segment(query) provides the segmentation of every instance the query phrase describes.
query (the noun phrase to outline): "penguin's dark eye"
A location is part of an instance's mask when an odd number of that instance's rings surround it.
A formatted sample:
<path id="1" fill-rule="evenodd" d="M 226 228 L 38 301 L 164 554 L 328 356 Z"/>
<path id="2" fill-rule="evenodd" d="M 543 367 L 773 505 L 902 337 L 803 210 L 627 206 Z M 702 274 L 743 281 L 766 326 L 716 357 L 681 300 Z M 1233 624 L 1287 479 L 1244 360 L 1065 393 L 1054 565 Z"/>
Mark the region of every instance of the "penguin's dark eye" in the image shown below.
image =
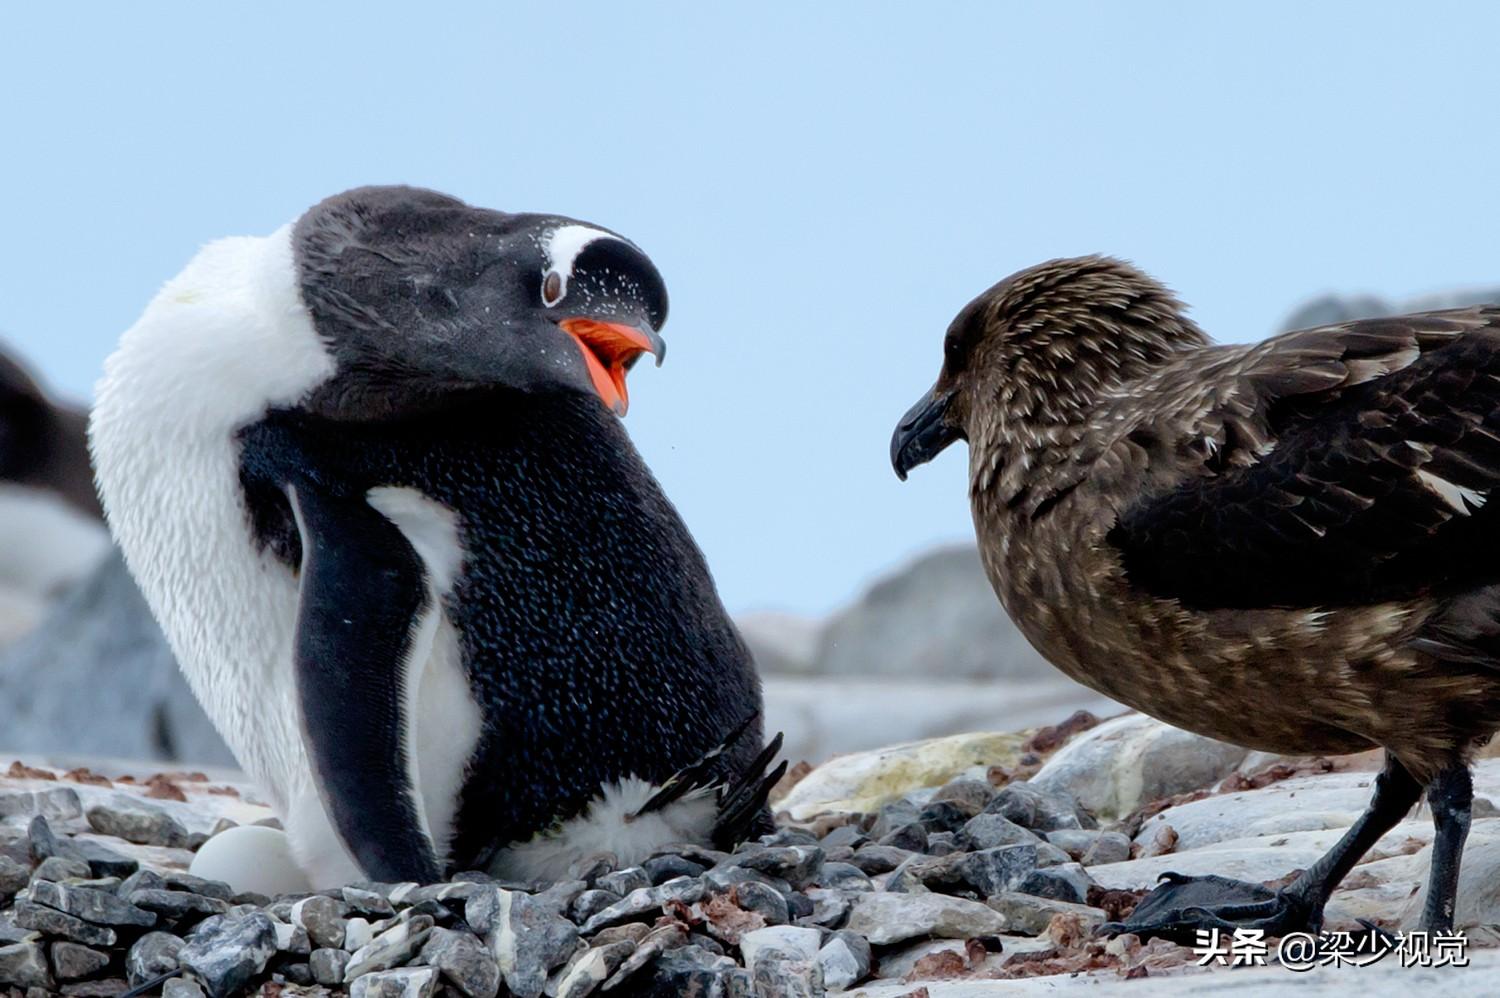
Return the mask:
<path id="1" fill-rule="evenodd" d="M 545 276 L 542 288 L 542 297 L 544 305 L 550 307 L 554 305 L 561 299 L 563 291 L 561 275 L 556 271 L 551 271 Z"/>

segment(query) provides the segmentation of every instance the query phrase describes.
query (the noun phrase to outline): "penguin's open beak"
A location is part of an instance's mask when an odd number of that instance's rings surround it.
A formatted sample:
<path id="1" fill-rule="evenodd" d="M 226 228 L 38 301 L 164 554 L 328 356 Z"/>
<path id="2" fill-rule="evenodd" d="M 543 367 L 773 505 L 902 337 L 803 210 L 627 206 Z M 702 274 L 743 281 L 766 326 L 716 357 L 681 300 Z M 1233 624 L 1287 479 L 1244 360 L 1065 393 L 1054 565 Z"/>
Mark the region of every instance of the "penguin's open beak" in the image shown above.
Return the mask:
<path id="1" fill-rule="evenodd" d="M 561 319 L 557 324 L 578 343 L 594 388 L 604 404 L 621 417 L 629 409 L 625 374 L 642 353 L 649 353 L 655 357 L 659 367 L 665 356 L 665 342 L 650 324 L 632 325 L 583 317 Z"/>

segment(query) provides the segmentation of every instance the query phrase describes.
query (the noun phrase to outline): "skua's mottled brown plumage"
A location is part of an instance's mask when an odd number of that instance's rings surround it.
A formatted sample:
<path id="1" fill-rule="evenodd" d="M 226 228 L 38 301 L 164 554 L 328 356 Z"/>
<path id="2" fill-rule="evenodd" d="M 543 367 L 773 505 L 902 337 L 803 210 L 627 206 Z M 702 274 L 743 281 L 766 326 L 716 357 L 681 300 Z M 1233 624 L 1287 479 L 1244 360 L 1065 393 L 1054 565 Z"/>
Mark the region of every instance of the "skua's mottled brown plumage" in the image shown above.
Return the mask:
<path id="1" fill-rule="evenodd" d="M 901 476 L 960 437 L 970 443 L 970 495 L 984 566 L 1003 604 L 1029 639 L 1064 673 L 1112 697 L 1188 730 L 1261 749 L 1293 753 L 1340 753 L 1382 745 L 1389 755 L 1370 813 L 1318 867 L 1278 895 L 1217 879 L 1169 884 L 1125 927 L 1178 935 L 1205 925 L 1253 922 L 1277 930 L 1319 925 L 1327 892 L 1427 787 L 1439 833 L 1425 922 L 1447 928 L 1470 797 L 1468 763 L 1474 749 L 1500 728 L 1500 502 L 1486 503 L 1500 485 L 1500 308 L 1480 307 L 1347 323 L 1288 333 L 1254 345 L 1213 346 L 1161 284 L 1119 260 L 1088 257 L 1048 262 L 1009 277 L 969 304 L 950 325 L 940 379 L 896 429 L 891 458 Z"/>

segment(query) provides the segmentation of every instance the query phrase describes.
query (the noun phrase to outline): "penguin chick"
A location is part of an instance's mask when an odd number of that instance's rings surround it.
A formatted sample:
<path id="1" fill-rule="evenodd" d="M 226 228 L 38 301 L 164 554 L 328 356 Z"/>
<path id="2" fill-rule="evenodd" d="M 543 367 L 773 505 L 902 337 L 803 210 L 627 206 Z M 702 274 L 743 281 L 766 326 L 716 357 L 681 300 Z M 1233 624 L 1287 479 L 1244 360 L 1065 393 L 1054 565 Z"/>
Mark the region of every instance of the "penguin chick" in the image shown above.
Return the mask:
<path id="1" fill-rule="evenodd" d="M 662 358 L 667 296 L 660 274 L 641 250 L 617 233 L 561 216 L 491 212 L 428 190 L 374 186 L 331 197 L 271 236 L 213 242 L 162 289 L 107 363 L 90 429 L 99 483 L 108 520 L 191 685 L 238 759 L 268 793 L 286 828 L 294 855 L 317 887 L 364 879 L 426 882 L 482 861 L 528 878 L 554 872 L 574 839 L 598 845 L 596 815 L 638 796 L 728 741 L 710 765 L 715 783 L 757 783 L 761 693 L 749 654 L 719 600 L 701 553 L 622 430 L 627 373 L 643 353 Z M 650 833 L 613 844 L 622 861 L 636 862 L 672 839 L 710 840 L 720 815 L 697 799 L 677 801 Z M 512 858 L 511 848 L 559 827 L 570 832 Z M 768 825 L 763 796 L 741 835 Z"/>

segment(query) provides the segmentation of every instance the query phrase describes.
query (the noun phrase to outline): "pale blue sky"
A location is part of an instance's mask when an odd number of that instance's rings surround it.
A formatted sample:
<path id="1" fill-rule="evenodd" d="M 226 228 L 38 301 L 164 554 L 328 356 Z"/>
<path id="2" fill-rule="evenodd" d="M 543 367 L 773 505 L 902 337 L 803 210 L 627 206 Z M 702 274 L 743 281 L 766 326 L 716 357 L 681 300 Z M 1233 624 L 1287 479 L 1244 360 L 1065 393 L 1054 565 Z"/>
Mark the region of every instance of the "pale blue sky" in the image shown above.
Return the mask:
<path id="1" fill-rule="evenodd" d="M 848 598 L 875 574 L 935 542 L 970 537 L 961 447 L 899 485 L 885 457 L 892 424 L 936 375 L 943 327 L 969 298 L 1007 273 L 1047 257 L 1101 251 L 1131 258 L 1175 287 L 1220 339 L 1259 338 L 1304 298 L 1328 290 L 1404 295 L 1500 279 L 1500 8 L 1492 4 L 779 4 L 532 3 L 503 5 L 39 4 L 0 9 L 0 178 L 7 196 L 0 250 L 0 333 L 63 391 L 86 396 L 108 350 L 153 293 L 206 239 L 272 230 L 324 195 L 361 183 L 402 182 L 435 187 L 488 207 L 567 213 L 624 231 L 657 260 L 672 293 L 668 364 L 635 372 L 629 429 L 705 549 L 730 609 L 826 610 Z"/>

